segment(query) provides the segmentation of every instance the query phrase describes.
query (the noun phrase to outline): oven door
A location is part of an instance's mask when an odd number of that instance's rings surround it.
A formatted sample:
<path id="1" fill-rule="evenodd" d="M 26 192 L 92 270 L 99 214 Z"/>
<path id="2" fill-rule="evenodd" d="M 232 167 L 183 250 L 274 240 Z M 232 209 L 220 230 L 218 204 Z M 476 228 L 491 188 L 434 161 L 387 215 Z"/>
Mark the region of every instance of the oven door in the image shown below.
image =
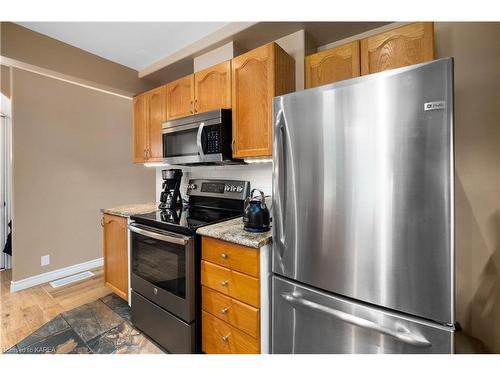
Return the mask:
<path id="1" fill-rule="evenodd" d="M 214 119 L 210 120 L 177 126 L 164 127 L 162 131 L 163 137 L 163 152 L 164 162 L 171 164 L 180 164 L 213 163 L 224 161 L 225 157 L 223 152 L 224 146 L 224 140 L 221 136 L 221 125 L 220 120 Z"/>
<path id="2" fill-rule="evenodd" d="M 194 237 L 185 236 L 134 223 L 129 224 L 131 243 L 131 285 L 133 290 L 188 323 L 194 321 L 195 317 L 195 241 Z"/>

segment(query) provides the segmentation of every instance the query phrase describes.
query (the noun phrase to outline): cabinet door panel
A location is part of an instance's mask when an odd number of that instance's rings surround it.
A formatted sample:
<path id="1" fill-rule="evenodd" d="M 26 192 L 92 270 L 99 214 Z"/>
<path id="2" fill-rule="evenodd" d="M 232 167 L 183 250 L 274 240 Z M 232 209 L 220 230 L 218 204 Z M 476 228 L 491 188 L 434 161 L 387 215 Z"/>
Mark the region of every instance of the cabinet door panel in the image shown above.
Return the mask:
<path id="1" fill-rule="evenodd" d="M 258 308 L 260 307 L 260 283 L 259 279 L 216 265 L 206 261 L 201 261 L 201 283 L 206 286 L 243 302 Z"/>
<path id="2" fill-rule="evenodd" d="M 231 61 L 227 61 L 206 69 L 202 71 L 195 73 L 195 112 L 201 113 L 220 108 L 231 108 Z"/>
<path id="3" fill-rule="evenodd" d="M 166 106 L 165 104 L 166 100 L 165 95 L 166 87 L 162 86 L 150 92 L 148 104 L 149 104 L 149 118 L 148 127 L 149 134 L 148 157 L 148 161 L 157 161 L 161 160 L 163 156 L 162 137 L 162 124 L 166 119 Z"/>
<path id="4" fill-rule="evenodd" d="M 148 118 L 147 97 L 147 93 L 134 97 L 133 102 L 133 163 L 142 163 L 146 161 L 146 152 L 148 140 L 148 133 L 147 128 Z"/>
<path id="5" fill-rule="evenodd" d="M 233 157 L 240 158 L 258 156 L 270 156 L 272 152 L 271 127 L 271 117 L 272 99 L 274 95 L 274 53 L 273 45 L 269 44 L 246 53 L 233 59 L 232 76 L 233 122 Z"/>
<path id="6" fill-rule="evenodd" d="M 251 248 L 204 236 L 202 239 L 202 259 L 258 278 L 260 277 L 260 253 L 259 249 Z"/>
<path id="7" fill-rule="evenodd" d="M 260 354 L 260 341 L 237 329 L 208 313 L 202 310 L 202 350 L 207 354 Z"/>
<path id="8" fill-rule="evenodd" d="M 105 285 L 122 298 L 128 300 L 128 251 L 127 228 L 127 220 L 126 218 L 105 214 L 103 219 L 104 227 L 103 233 L 104 249 L 104 269 Z"/>
<path id="9" fill-rule="evenodd" d="M 432 22 L 417 22 L 366 38 L 361 40 L 361 74 L 364 75 L 429 61 L 434 59 L 434 31 Z"/>
<path id="10" fill-rule="evenodd" d="M 190 75 L 167 84 L 166 88 L 167 92 L 167 119 L 170 120 L 187 116 L 193 114 L 194 96 L 194 75 Z"/>
<path id="11" fill-rule="evenodd" d="M 358 77 L 360 74 L 360 62 L 359 41 L 356 41 L 327 50 L 305 57 L 305 84 L 306 88 L 310 88 L 342 80 Z"/>
<path id="12" fill-rule="evenodd" d="M 202 309 L 210 313 L 220 319 L 257 339 L 260 337 L 260 310 L 256 308 L 233 299 L 211 289 L 203 286 L 202 289 Z"/>

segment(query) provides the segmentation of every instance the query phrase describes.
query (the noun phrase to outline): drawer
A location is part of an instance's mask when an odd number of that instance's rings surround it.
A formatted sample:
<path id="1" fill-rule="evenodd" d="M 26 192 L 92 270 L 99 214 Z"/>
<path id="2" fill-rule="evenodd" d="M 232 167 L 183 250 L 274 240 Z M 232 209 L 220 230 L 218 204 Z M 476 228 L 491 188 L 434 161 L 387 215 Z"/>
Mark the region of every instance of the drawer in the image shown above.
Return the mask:
<path id="1" fill-rule="evenodd" d="M 235 327 L 257 339 L 260 337 L 259 329 L 260 331 L 260 310 L 251 306 L 238 301 L 206 287 L 202 287 L 202 309 L 208 312 L 227 323 Z"/>
<path id="2" fill-rule="evenodd" d="M 260 267 L 259 257 L 260 255 L 260 250 L 231 243 L 207 237 L 202 237 L 202 259 L 255 277 L 259 277 Z"/>
<path id="3" fill-rule="evenodd" d="M 228 269 L 206 261 L 201 261 L 201 281 L 202 285 L 209 287 L 229 296 L 256 307 L 260 307 L 260 284 L 259 279 L 249 276 L 239 272 Z"/>
<path id="4" fill-rule="evenodd" d="M 260 344 L 258 340 L 244 333 L 221 320 L 202 310 L 202 351 L 208 354 L 260 354 Z"/>

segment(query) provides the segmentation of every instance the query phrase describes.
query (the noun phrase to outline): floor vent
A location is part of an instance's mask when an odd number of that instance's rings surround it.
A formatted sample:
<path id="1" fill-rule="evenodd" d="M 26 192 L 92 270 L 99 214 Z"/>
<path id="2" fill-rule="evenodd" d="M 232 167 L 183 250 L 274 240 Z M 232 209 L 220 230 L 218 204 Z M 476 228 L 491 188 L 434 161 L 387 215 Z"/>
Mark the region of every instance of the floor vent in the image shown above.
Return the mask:
<path id="1" fill-rule="evenodd" d="M 60 279 L 54 281 L 49 283 L 53 288 L 57 288 L 68 284 L 83 280 L 91 277 L 95 274 L 89 271 L 86 271 Z"/>

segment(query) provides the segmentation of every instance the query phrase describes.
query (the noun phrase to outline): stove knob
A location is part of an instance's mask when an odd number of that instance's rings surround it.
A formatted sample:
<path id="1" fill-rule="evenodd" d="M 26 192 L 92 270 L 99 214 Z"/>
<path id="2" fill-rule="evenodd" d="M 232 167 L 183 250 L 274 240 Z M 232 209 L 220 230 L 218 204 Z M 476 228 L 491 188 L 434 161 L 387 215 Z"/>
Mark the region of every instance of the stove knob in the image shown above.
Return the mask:
<path id="1" fill-rule="evenodd" d="M 196 184 L 192 184 L 191 187 L 191 189 L 196 190 L 197 189 L 197 185 Z"/>
<path id="2" fill-rule="evenodd" d="M 236 192 L 237 189 L 236 186 L 231 186 L 231 192 Z"/>
<path id="3" fill-rule="evenodd" d="M 231 191 L 231 187 L 229 185 L 225 185 L 225 191 L 227 192 Z"/>
<path id="4" fill-rule="evenodd" d="M 240 193 L 244 190 L 243 189 L 241 186 L 238 186 L 236 189 L 237 192 Z"/>

